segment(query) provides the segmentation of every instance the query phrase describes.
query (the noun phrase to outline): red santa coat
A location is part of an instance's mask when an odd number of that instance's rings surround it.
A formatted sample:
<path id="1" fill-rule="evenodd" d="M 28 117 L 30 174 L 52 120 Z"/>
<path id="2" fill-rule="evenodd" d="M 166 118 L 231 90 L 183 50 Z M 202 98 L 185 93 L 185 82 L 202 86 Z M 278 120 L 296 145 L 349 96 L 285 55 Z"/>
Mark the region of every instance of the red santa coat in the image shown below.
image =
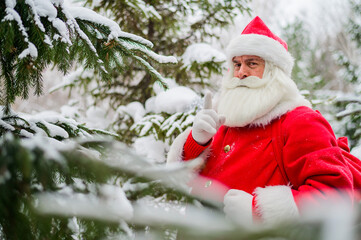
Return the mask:
<path id="1" fill-rule="evenodd" d="M 315 201 L 315 196 L 323 198 L 334 196 L 335 189 L 343 189 L 351 200 L 354 196 L 354 181 L 361 181 L 360 176 L 353 176 L 344 157 L 329 123 L 317 112 L 307 107 L 302 106 L 296 108 L 265 126 L 230 127 L 222 126 L 213 138 L 212 142 L 207 146 L 200 146 L 193 139 L 190 132 L 187 138 L 183 150 L 183 161 L 198 157 L 208 147 L 210 152 L 205 156 L 206 162 L 200 173 L 203 176 L 224 184 L 229 188 L 246 191 L 254 196 L 253 211 L 265 219 L 269 218 L 280 217 L 280 213 L 294 215 L 298 213 L 304 200 Z M 275 142 L 275 124 L 280 124 L 282 131 L 282 137 L 283 149 L 277 149 Z M 209 181 L 204 187 L 204 191 L 212 191 L 212 185 Z M 280 154 L 282 163 L 277 159 Z"/>

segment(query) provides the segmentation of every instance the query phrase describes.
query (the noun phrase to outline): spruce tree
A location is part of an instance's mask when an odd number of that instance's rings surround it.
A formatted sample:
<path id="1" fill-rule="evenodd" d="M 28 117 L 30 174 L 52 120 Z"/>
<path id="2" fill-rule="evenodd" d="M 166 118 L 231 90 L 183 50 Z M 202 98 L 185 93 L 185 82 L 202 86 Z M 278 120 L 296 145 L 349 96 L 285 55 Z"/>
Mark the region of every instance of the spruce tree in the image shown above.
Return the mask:
<path id="1" fill-rule="evenodd" d="M 360 26 L 359 22 L 360 16 L 360 1 L 349 1 L 351 12 L 350 16 L 347 16 L 347 21 L 343 28 L 331 36 L 327 36 L 325 42 L 312 42 L 310 38 L 311 33 L 304 20 L 298 19 L 286 26 L 283 31 L 283 36 L 289 46 L 289 50 L 295 58 L 295 65 L 293 69 L 292 76 L 298 86 L 315 107 L 321 111 L 327 119 L 331 122 L 337 136 L 347 136 L 351 150 L 361 144 L 359 140 L 361 135 L 360 126 L 361 121 L 360 108 L 360 69 L 359 65 L 360 57 Z"/>
<path id="2" fill-rule="evenodd" d="M 343 134 L 344 134 L 349 138 L 351 147 L 361 146 L 361 97 L 360 99 L 361 91 L 361 69 L 359 64 L 361 51 L 361 26 L 360 22 L 361 18 L 361 1 L 350 1 L 352 12 L 346 27 L 348 35 L 347 37 L 355 44 L 354 51 L 356 57 L 352 57 L 342 51 L 338 51 L 336 57 L 341 68 L 340 73 L 344 80 L 354 86 L 353 91 L 346 96 L 340 97 L 336 100 L 336 106 L 340 112 L 336 115 L 340 120 L 344 128 Z"/>
<path id="3" fill-rule="evenodd" d="M 119 143 L 114 151 L 110 150 L 113 139 L 106 140 L 96 136 L 105 135 L 118 138 L 116 134 L 97 129 L 91 129 L 73 120 L 57 115 L 28 115 L 15 113 L 10 108 L 16 97 L 27 97 L 30 89 L 35 87 L 35 94 L 41 94 L 42 71 L 51 64 L 65 73 L 75 64 L 91 69 L 105 81 L 109 81 L 112 69 L 123 70 L 125 59 L 131 58 L 141 66 L 158 81 L 162 81 L 162 76 L 146 61 L 151 58 L 161 62 L 174 62 L 174 58 L 159 55 L 151 50 L 152 43 L 138 36 L 121 31 L 118 24 L 86 8 L 69 8 L 61 2 L 33 1 L 7 1 L 0 3 L 0 31 L 2 35 L 0 39 L 1 66 L 1 103 L 5 105 L 1 110 L 0 129 L 0 213 L 0 239 L 96 239 L 110 236 L 114 233 L 130 237 L 133 231 L 122 219 L 130 216 L 129 211 L 133 209 L 128 199 L 135 200 L 143 195 L 137 193 L 137 187 L 128 189 L 128 198 L 124 194 L 122 187 L 142 185 L 141 190 L 148 189 L 153 191 L 158 185 L 160 190 L 150 193 L 154 195 L 173 190 L 165 190 L 163 185 L 156 183 L 155 175 L 148 179 L 133 167 L 125 166 L 115 167 L 111 163 L 122 161 L 119 157 L 125 157 L 123 163 L 128 161 L 146 164 L 146 162 L 130 152 Z M 116 214 L 110 217 L 101 212 L 90 214 L 92 207 L 111 210 L 117 207 L 116 203 L 125 203 L 127 216 Z M 68 197 L 75 206 L 88 203 L 84 211 L 66 204 L 55 207 L 58 198 Z M 115 205 L 108 204 L 114 198 L 113 191 L 122 198 L 115 199 Z M 178 198 L 184 198 L 183 194 L 178 194 Z M 145 165 L 140 166 L 145 169 Z"/>
<path id="4" fill-rule="evenodd" d="M 76 63 L 80 63 L 87 69 L 92 69 L 97 76 L 104 82 L 111 82 L 113 69 L 124 69 L 127 65 L 127 59 L 131 59 L 137 65 L 145 69 L 149 75 L 162 82 L 162 77 L 148 62 L 149 58 L 159 62 L 177 62 L 173 57 L 160 56 L 151 50 L 153 43 L 139 36 L 122 31 L 118 24 L 88 9 L 75 7 L 67 8 L 61 0 L 53 3 L 49 1 L 16 1 L 8 0 L 0 2 L 0 56 L 1 60 L 0 71 L 0 104 L 5 105 L 5 111 L 9 112 L 10 104 L 14 102 L 16 97 L 28 98 L 30 88 L 34 88 L 37 95 L 41 94 L 42 86 L 42 71 L 50 65 L 56 67 L 65 74 Z"/>
<path id="5" fill-rule="evenodd" d="M 198 85 L 203 87 L 210 84 L 208 80 L 213 74 L 220 74 L 222 70 L 221 62 L 215 60 L 202 63 L 192 62 L 190 66 L 185 66 L 181 57 L 190 45 L 196 43 L 211 43 L 211 41 L 219 38 L 219 29 L 227 27 L 238 14 L 244 14 L 251 9 L 247 8 L 246 1 L 236 1 L 232 0 L 220 1 L 171 1 L 167 0 L 137 1 L 120 0 L 106 1 L 106 0 L 95 3 L 91 0 L 87 0 L 87 5 L 93 5 L 94 11 L 110 11 L 118 23 L 122 26 L 124 30 L 143 37 L 154 43 L 154 51 L 161 54 L 175 56 L 180 60 L 177 65 L 169 66 L 164 65 L 157 67 L 164 77 L 168 77 L 174 79 L 180 85 L 194 87 Z M 133 101 L 138 101 L 144 104 L 153 94 L 151 86 L 154 81 L 139 66 L 130 64 L 131 67 L 118 78 L 122 81 L 115 81 L 113 85 L 101 85 L 100 89 L 102 89 L 98 96 L 102 99 L 106 98 L 110 98 L 113 107 L 124 105 Z M 124 88 L 127 90 L 124 94 L 118 95 L 107 94 L 107 90 L 116 88 L 117 87 Z M 137 78 L 137 88 L 133 87 L 134 82 L 134 78 Z"/>
<path id="6" fill-rule="evenodd" d="M 251 10 L 247 6 L 247 1 L 236 1 L 232 0 L 222 1 L 162 1 L 134 1 L 122 0 L 94 2 L 90 0 L 86 3 L 96 11 L 107 13 L 115 18 L 124 30 L 141 36 L 154 43 L 154 51 L 166 55 L 176 56 L 179 64 L 171 65 L 161 65 L 156 67 L 162 75 L 179 85 L 188 87 L 194 90 L 197 94 L 201 95 L 205 88 L 215 89 L 216 87 L 213 79 L 220 78 L 225 69 L 224 64 L 225 59 L 212 55 L 212 50 L 211 44 L 220 37 L 221 29 L 227 27 L 238 14 L 245 14 Z M 130 61 L 122 75 L 117 72 L 113 73 L 113 81 L 103 82 L 95 77 L 84 76 L 80 73 L 77 80 L 64 86 L 73 89 L 86 89 L 86 92 L 91 92 L 94 99 L 90 104 L 99 105 L 101 101 L 109 103 L 110 107 L 116 112 L 113 123 L 109 128 L 118 133 L 128 144 L 132 144 L 137 137 L 152 135 L 155 139 L 169 143 L 181 132 L 191 125 L 191 121 L 181 122 L 192 118 L 199 107 L 192 110 L 186 108 L 180 117 L 179 113 L 167 112 L 156 113 L 151 110 L 145 109 L 147 113 L 144 119 L 138 122 L 130 114 L 123 110 L 126 105 L 135 102 L 139 102 L 146 108 L 146 104 L 149 99 L 155 96 L 154 87 L 154 79 L 140 66 Z M 205 55 L 203 61 L 199 61 L 200 57 L 194 60 L 194 51 Z M 146 122 L 152 119 L 163 120 L 160 122 Z M 170 127 L 176 124 L 180 127 L 174 128 Z M 144 125 L 151 126 L 150 128 L 143 128 Z M 201 48 L 206 49 L 201 52 Z"/>

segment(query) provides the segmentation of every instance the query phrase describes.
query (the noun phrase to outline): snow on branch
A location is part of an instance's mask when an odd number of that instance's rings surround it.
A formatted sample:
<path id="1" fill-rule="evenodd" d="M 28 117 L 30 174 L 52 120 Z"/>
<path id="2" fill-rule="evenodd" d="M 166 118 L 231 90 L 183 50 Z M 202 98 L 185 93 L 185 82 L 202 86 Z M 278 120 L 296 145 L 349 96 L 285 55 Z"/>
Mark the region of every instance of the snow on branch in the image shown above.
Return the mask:
<path id="1" fill-rule="evenodd" d="M 360 113 L 361 113 L 361 106 L 359 106 L 359 107 L 351 109 L 347 109 L 336 114 L 336 117 L 340 117 L 341 118 L 346 116 L 355 114 Z"/>
<path id="2" fill-rule="evenodd" d="M 3 114 L 3 107 L 0 105 L 0 137 L 3 133 L 12 132 L 19 136 L 27 138 L 32 138 L 38 135 L 51 139 L 48 141 L 55 141 L 59 143 L 63 140 L 69 139 L 70 137 L 87 138 L 92 138 L 97 135 L 106 136 L 119 137 L 117 134 L 103 130 L 94 128 L 90 128 L 81 123 L 78 122 L 73 119 L 67 118 L 56 112 L 51 111 L 47 111 L 36 114 L 30 115 L 22 113 L 16 113 L 12 111 L 8 114 Z"/>
<path id="3" fill-rule="evenodd" d="M 10 104 L 14 102 L 16 97 L 20 96 L 27 98 L 28 89 L 38 85 L 37 89 L 41 89 L 42 83 L 42 72 L 46 66 L 52 64 L 64 73 L 68 72 L 75 62 L 83 64 L 85 69 L 91 69 L 100 74 L 103 81 L 108 81 L 113 77 L 110 70 L 119 66 L 121 72 L 125 63 L 124 58 L 129 58 L 137 61 L 144 66 L 146 71 L 165 86 L 164 79 L 157 70 L 153 68 L 148 61 L 153 60 L 159 63 L 178 63 L 174 56 L 162 56 L 152 51 L 153 44 L 148 40 L 136 35 L 122 31 L 120 26 L 112 20 L 84 7 L 76 7 L 68 5 L 63 1 L 57 0 L 48 1 L 40 0 L 27 0 L 23 1 L 5 0 L 6 9 L 0 9 L 0 16 L 4 16 L 0 21 L 0 51 L 6 54 L 0 66 L 3 72 L 2 76 L 8 86 L 17 86 L 19 81 L 22 89 L 6 88 L 6 93 L 0 97 L 0 101 L 5 102 L 5 110 L 9 112 Z"/>
<path id="4" fill-rule="evenodd" d="M 73 17 L 74 18 L 88 21 L 102 25 L 103 25 L 109 28 L 110 32 L 108 36 L 108 41 L 119 38 L 127 38 L 140 43 L 151 48 L 152 46 L 153 48 L 153 43 L 139 36 L 125 32 L 122 31 L 117 23 L 105 17 L 104 17 L 89 9 L 81 7 L 71 7 L 73 8 L 68 8 L 67 10 Z"/>
<path id="5" fill-rule="evenodd" d="M 14 8 L 17 2 L 8 0 L 6 2 L 6 7 L 5 11 L 7 15 L 6 15 L 2 21 L 14 21 L 17 23 L 19 30 L 23 36 L 24 37 L 24 41 L 28 44 L 28 48 L 27 48 L 20 53 L 19 56 L 20 59 L 25 57 L 29 55 L 33 58 L 37 58 L 38 54 L 37 49 L 33 43 L 29 41 L 29 36 L 24 26 L 21 18 L 17 11 L 16 12 Z"/>
<path id="6" fill-rule="evenodd" d="M 40 213 L 47 214 L 56 214 L 64 216 L 73 216 L 93 218 L 95 219 L 118 222 L 122 219 L 130 219 L 133 215 L 133 209 L 131 204 L 125 195 L 124 191 L 119 187 L 108 185 L 100 186 L 101 197 L 94 194 L 72 193 L 71 194 L 53 193 L 49 192 L 40 194 L 37 197 L 38 202 L 36 208 Z"/>
<path id="7" fill-rule="evenodd" d="M 141 52 L 145 54 L 151 58 L 159 63 L 177 63 L 177 59 L 175 57 L 171 56 L 165 56 L 157 54 L 154 52 L 142 46 L 137 45 L 129 43 L 129 42 L 119 39 L 119 43 L 129 50 L 133 50 Z"/>
<path id="8" fill-rule="evenodd" d="M 344 102 L 349 103 L 353 102 L 351 103 L 361 103 L 361 97 L 353 96 L 343 96 L 339 97 L 335 100 L 338 102 L 342 103 Z"/>

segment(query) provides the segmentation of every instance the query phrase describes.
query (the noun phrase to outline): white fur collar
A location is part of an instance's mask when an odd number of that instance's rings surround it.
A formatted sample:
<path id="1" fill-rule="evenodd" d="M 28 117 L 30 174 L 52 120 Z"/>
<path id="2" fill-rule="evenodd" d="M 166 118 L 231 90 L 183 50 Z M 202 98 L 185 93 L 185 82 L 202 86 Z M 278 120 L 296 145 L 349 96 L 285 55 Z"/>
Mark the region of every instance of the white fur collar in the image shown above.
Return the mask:
<path id="1" fill-rule="evenodd" d="M 303 106 L 311 107 L 311 105 L 309 101 L 305 99 L 302 95 L 300 95 L 296 97 L 298 98 L 291 99 L 287 99 L 283 101 L 282 101 L 277 105 L 268 113 L 262 117 L 259 118 L 253 121 L 250 125 L 253 126 L 264 126 L 268 125 L 271 121 L 280 117 L 286 113 L 298 107 Z"/>

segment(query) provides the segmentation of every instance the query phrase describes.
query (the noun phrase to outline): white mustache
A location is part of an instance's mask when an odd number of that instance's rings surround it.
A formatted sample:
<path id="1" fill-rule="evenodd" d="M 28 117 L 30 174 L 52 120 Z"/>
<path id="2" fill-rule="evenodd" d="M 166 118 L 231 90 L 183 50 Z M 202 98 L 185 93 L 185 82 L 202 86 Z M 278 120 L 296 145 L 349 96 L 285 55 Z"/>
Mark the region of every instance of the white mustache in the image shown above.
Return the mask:
<path id="1" fill-rule="evenodd" d="M 256 89 L 262 87 L 271 80 L 269 79 L 262 79 L 258 77 L 254 76 L 249 76 L 249 77 L 242 79 L 235 77 L 234 77 L 230 79 L 226 79 L 223 83 L 223 87 L 229 89 L 233 89 L 239 87 L 243 87 Z"/>

